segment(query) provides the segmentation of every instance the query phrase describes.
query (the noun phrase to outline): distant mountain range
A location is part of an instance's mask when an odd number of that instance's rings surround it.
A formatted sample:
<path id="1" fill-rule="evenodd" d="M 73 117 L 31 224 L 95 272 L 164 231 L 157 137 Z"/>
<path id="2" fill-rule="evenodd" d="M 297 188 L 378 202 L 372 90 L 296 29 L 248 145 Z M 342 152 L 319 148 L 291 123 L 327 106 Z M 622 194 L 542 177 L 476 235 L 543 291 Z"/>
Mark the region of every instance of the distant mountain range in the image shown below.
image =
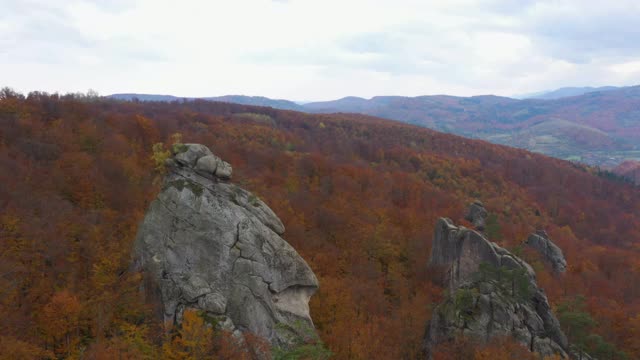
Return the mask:
<path id="1" fill-rule="evenodd" d="M 610 86 L 604 86 L 602 87 L 565 87 L 550 91 L 546 91 L 540 92 L 517 96 L 514 98 L 523 99 L 558 99 L 566 97 L 577 96 L 582 95 L 588 93 L 600 91 L 608 91 L 613 90 L 620 89 L 620 87 Z"/>
<path id="2" fill-rule="evenodd" d="M 460 97 L 443 95 L 410 97 L 396 96 L 379 96 L 368 99 L 356 97 L 346 97 L 338 100 L 298 104 L 291 101 L 238 95 L 202 98 L 200 99 L 262 106 L 313 113 L 360 113 L 422 126 L 445 132 L 521 148 L 560 158 L 611 168 L 626 160 L 640 160 L 640 86 L 617 88 L 613 87 L 595 88 L 563 88 L 542 96 L 551 97 L 587 91 L 583 94 L 555 99 L 516 99 L 491 95 L 467 97 Z M 138 99 L 142 101 L 171 101 L 184 99 L 166 95 L 128 94 L 115 94 L 110 97 L 126 100 Z"/>
<path id="3" fill-rule="evenodd" d="M 306 111 L 303 107 L 294 102 L 288 100 L 274 99 L 258 96 L 230 95 L 214 97 L 202 97 L 198 98 L 190 97 L 179 97 L 171 95 L 135 94 L 137 93 L 122 93 L 110 95 L 108 97 L 122 100 L 131 101 L 135 99 L 142 101 L 164 101 L 168 102 L 172 101 L 191 100 L 199 99 L 203 100 L 225 102 L 257 106 L 266 106 L 281 109 L 289 110 Z"/>
<path id="4" fill-rule="evenodd" d="M 627 179 L 631 181 L 637 185 L 640 185 L 640 161 L 627 160 L 612 169 L 612 172 Z"/>

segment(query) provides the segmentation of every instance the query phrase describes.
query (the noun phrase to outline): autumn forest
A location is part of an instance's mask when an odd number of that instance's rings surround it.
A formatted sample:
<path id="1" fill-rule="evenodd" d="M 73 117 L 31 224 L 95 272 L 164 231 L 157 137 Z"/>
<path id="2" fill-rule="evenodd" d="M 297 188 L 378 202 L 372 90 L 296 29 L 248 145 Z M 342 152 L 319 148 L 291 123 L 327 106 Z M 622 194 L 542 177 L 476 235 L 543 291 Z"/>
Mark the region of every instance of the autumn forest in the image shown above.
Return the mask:
<path id="1" fill-rule="evenodd" d="M 468 203 L 480 199 L 490 213 L 486 230 L 488 238 L 522 257 L 535 269 L 537 277 L 570 340 L 602 359 L 640 359 L 640 189 L 608 173 L 589 167 L 478 140 L 472 140 L 398 122 L 354 114 L 315 114 L 198 100 L 166 102 L 123 101 L 82 94 L 17 93 L 6 88 L 0 92 L 0 329 L 0 359 L 155 359 L 248 358 L 252 355 L 233 345 L 225 334 L 206 327 L 198 316 L 187 313 L 182 328 L 166 332 L 141 290 L 142 276 L 131 269 L 132 244 L 149 203 L 160 190 L 159 174 L 152 159 L 154 143 L 170 144 L 178 133 L 184 143 L 203 143 L 233 166 L 233 181 L 256 194 L 279 216 L 287 229 L 283 236 L 301 255 L 317 275 L 321 288 L 310 300 L 311 315 L 322 342 L 335 359 L 421 359 L 425 326 L 435 305 L 443 298 L 443 287 L 435 273 L 427 268 L 435 224 L 440 216 L 470 227 L 464 216 Z M 481 344 L 462 338 L 435 351 L 435 359 L 502 359 L 534 357 L 508 338 Z M 560 277 L 536 254 L 520 245 L 534 230 L 545 230 L 566 256 L 568 268 Z"/>

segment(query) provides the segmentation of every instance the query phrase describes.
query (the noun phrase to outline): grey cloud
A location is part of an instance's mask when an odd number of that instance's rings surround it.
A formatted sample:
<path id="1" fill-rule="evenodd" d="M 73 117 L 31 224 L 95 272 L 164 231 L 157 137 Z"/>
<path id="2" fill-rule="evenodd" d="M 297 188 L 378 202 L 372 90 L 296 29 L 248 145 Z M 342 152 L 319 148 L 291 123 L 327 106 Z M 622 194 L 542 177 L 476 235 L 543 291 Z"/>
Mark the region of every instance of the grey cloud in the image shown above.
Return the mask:
<path id="1" fill-rule="evenodd" d="M 471 66 L 465 66 L 467 59 L 464 55 L 468 52 L 464 28 L 455 32 L 435 26 L 427 22 L 422 22 L 403 25 L 384 32 L 361 34 L 347 39 L 340 44 L 341 48 L 345 51 L 355 53 L 373 54 L 377 55 L 360 65 L 370 70 L 388 73 L 394 75 L 428 75 L 435 79 L 460 80 L 464 81 L 471 76 Z"/>
<path id="2" fill-rule="evenodd" d="M 166 59 L 161 52 L 132 37 L 97 39 L 87 36 L 82 29 L 72 26 L 71 15 L 64 7 L 32 2 L 25 3 L 13 3 L 4 9 L 0 16 L 0 22 L 8 25 L 9 31 L 0 34 L 0 47 L 6 51 L 0 51 L 0 58 L 7 62 L 29 62 L 45 64 L 55 64 L 72 63 L 80 57 L 89 56 L 114 64 L 135 61 L 161 61 Z M 123 11 L 126 7 L 126 1 L 101 1 L 93 0 L 95 4 L 101 9 L 109 11 Z"/>
<path id="3" fill-rule="evenodd" d="M 455 62 L 459 65 L 473 66 L 472 59 L 465 58 L 465 45 L 458 42 L 456 36 L 462 34 L 472 34 L 484 31 L 494 31 L 522 35 L 530 40 L 537 54 L 543 57 L 562 60 L 576 64 L 599 63 L 603 61 L 619 62 L 637 58 L 640 54 L 640 28 L 638 24 L 640 17 L 640 3 L 631 1 L 616 3 L 617 6 L 585 1 L 564 2 L 524 0 L 517 1 L 505 0 L 489 0 L 483 2 L 476 8 L 471 8 L 460 14 L 469 20 L 465 24 L 454 29 L 437 29 L 425 23 L 406 24 L 406 29 L 400 31 L 413 36 L 420 36 L 432 53 L 422 55 L 429 60 L 439 64 Z M 398 43 L 390 44 L 393 37 L 386 35 L 374 42 L 374 50 L 397 51 Z M 411 52 L 407 57 L 411 59 L 411 54 L 421 50 L 416 48 L 417 41 L 407 41 Z M 370 41 L 364 41 L 361 46 L 366 49 Z M 526 73 L 529 69 L 523 66 L 519 70 Z M 524 66 L 528 59 L 519 59 Z M 493 21 L 493 16 L 500 20 L 509 21 Z M 397 35 L 397 30 L 389 32 Z"/>
<path id="4" fill-rule="evenodd" d="M 378 33 L 373 33 L 361 34 L 347 39 L 342 42 L 344 48 L 357 53 L 385 54 L 403 50 L 405 40 L 397 34 L 389 32 L 380 32 Z"/>
<path id="5" fill-rule="evenodd" d="M 0 20 L 9 29 L 0 36 L 0 46 L 10 50 L 3 54 L 9 61 L 35 62 L 49 64 L 64 61 L 62 54 L 70 48 L 87 47 L 91 42 L 78 31 L 68 25 L 68 18 L 61 9 L 47 5 L 24 3 L 14 3 L 3 10 Z"/>
<path id="6" fill-rule="evenodd" d="M 465 9 L 457 8 L 448 14 L 461 21 L 455 24 L 424 21 L 407 23 L 376 32 L 347 34 L 340 40 L 327 44 L 318 44 L 296 49 L 279 49 L 246 55 L 245 61 L 297 65 L 309 65 L 319 67 L 323 75 L 343 76 L 348 71 L 361 70 L 385 73 L 395 76 L 427 76 L 444 84 L 455 84 L 472 88 L 491 86 L 511 87 L 518 83 L 547 82 L 546 76 L 559 76 L 553 81 L 577 81 L 581 75 L 585 83 L 606 81 L 607 66 L 631 57 L 640 55 L 640 28 L 636 24 L 640 14 L 636 9 L 614 9 L 607 12 L 585 11 L 590 5 L 581 1 L 562 3 L 527 0 L 520 1 L 488 0 Z M 517 35 L 529 40 L 532 47 L 519 58 L 499 63 L 474 59 L 474 37 L 483 32 Z M 557 60 L 563 60 L 579 66 L 572 73 L 559 74 L 549 65 Z"/>
<path id="7" fill-rule="evenodd" d="M 631 57 L 640 55 L 640 44 L 637 40 L 640 36 L 640 28 L 638 28 L 638 21 L 640 13 L 633 18 L 596 19 L 588 25 L 581 21 L 577 22 L 564 21 L 543 23 L 536 26 L 535 36 L 544 50 L 549 51 L 550 55 L 575 63 L 588 63 L 595 57 Z"/>
<path id="8" fill-rule="evenodd" d="M 518 15 L 526 12 L 528 8 L 535 5 L 538 0 L 487 0 L 480 3 L 486 11 L 493 12 L 500 14 L 507 15 Z"/>
<path id="9" fill-rule="evenodd" d="M 415 5 L 420 21 L 397 18 L 384 23 L 397 25 L 384 27 L 375 23 L 346 27 L 338 39 L 330 38 L 338 33 L 328 31 L 327 36 L 310 31 L 311 38 L 295 47 L 253 50 L 249 43 L 243 53 L 232 49 L 224 53 L 226 58 L 233 58 L 233 65 L 310 67 L 311 76 L 345 83 L 351 76 L 369 76 L 368 71 L 385 75 L 371 77 L 371 82 L 400 84 L 426 78 L 444 87 L 482 90 L 488 88 L 527 92 L 558 85 L 604 84 L 612 79 L 611 65 L 638 59 L 640 55 L 640 25 L 640 6 L 629 0 L 620 0 L 603 5 L 592 0 L 479 0 L 461 2 L 463 6 L 443 6 Z M 113 23 L 114 32 L 98 35 L 73 23 L 74 9 L 63 2 L 43 0 L 33 1 L 0 0 L 0 72 L 3 64 L 53 64 L 52 69 L 65 68 L 73 69 L 80 64 L 96 65 L 114 71 L 127 67 L 161 63 L 168 68 L 182 66 L 184 59 L 195 57 L 187 45 L 181 52 L 175 37 L 166 38 L 170 30 L 136 32 L 119 26 L 129 25 Z M 132 19 L 127 12 L 136 6 L 134 13 L 145 13 L 145 6 L 163 6 L 150 1 L 134 4 L 127 0 L 82 0 L 110 19 Z M 519 49 L 504 49 L 508 44 L 481 44 L 495 34 L 509 34 L 521 36 L 512 42 Z M 289 6 L 297 0 L 272 0 L 281 9 L 289 9 L 300 16 L 305 16 L 304 6 Z M 174 29 L 182 36 L 198 36 L 190 29 Z M 226 51 L 221 44 L 203 42 L 203 47 L 210 46 Z M 392 92 L 403 93 L 403 85 L 396 85 Z M 362 28 L 377 28 L 376 32 L 360 32 Z M 358 85 L 344 84 L 352 89 Z"/>
<path id="10" fill-rule="evenodd" d="M 300 66 L 310 66 L 341 69 L 365 70 L 388 73 L 396 75 L 421 73 L 428 70 L 427 67 L 438 66 L 438 63 L 425 59 L 421 59 L 417 56 L 407 57 L 399 53 L 351 51 L 341 48 L 335 48 L 330 50 L 326 48 L 307 48 L 303 49 L 279 49 L 246 54 L 239 60 L 246 63 L 255 63 Z"/>
<path id="11" fill-rule="evenodd" d="M 100 9 L 106 11 L 113 13 L 119 13 L 127 10 L 132 7 L 133 1 L 129 0 L 85 0 L 85 2 L 90 3 L 94 5 Z"/>
<path id="12" fill-rule="evenodd" d="M 575 2 L 570 6 L 568 5 L 560 10 L 552 7 L 540 7 L 524 16 L 522 28 L 516 30 L 528 35 L 539 48 L 540 52 L 550 56 L 577 64 L 583 64 L 591 62 L 598 58 L 622 59 L 640 56 L 640 44 L 637 40 L 640 36 L 640 28 L 638 24 L 640 17 L 640 7 L 631 3 L 627 6 L 602 6 L 598 8 L 587 2 Z"/>
<path id="13" fill-rule="evenodd" d="M 56 6 L 54 2 L 27 1 L 0 0 L 0 7 L 3 11 L 0 14 L 0 20 L 5 21 L 9 19 L 24 19 L 28 17 L 51 17 L 64 18 L 64 11 L 60 6 Z"/>
<path id="14" fill-rule="evenodd" d="M 319 67 L 345 69 L 356 69 L 387 73 L 394 75 L 401 75 L 422 74 L 447 70 L 449 74 L 453 73 L 451 57 L 464 52 L 464 48 L 455 41 L 455 37 L 447 37 L 440 34 L 442 30 L 434 28 L 429 24 L 413 25 L 409 28 L 403 28 L 390 29 L 384 32 L 364 33 L 348 36 L 334 43 L 296 48 L 276 49 L 258 52 L 249 52 L 241 57 L 241 61 L 251 63 L 258 62 L 262 63 L 319 66 Z"/>

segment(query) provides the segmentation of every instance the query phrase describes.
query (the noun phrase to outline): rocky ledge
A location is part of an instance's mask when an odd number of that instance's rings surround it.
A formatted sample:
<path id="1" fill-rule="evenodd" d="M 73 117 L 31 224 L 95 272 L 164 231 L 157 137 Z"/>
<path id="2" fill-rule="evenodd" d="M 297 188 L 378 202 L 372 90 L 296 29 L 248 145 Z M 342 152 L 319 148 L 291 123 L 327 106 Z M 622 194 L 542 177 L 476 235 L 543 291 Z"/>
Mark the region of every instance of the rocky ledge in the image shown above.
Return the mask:
<path id="1" fill-rule="evenodd" d="M 542 256 L 544 260 L 550 264 L 555 272 L 560 274 L 565 272 L 567 267 L 567 262 L 561 249 L 554 243 L 550 240 L 546 232 L 542 230 L 538 230 L 527 238 L 524 243 L 538 252 Z"/>
<path id="2" fill-rule="evenodd" d="M 145 280 L 145 292 L 161 303 L 163 319 L 168 326 L 181 322 L 184 309 L 192 309 L 216 320 L 217 325 L 238 335 L 247 331 L 268 340 L 274 346 L 288 347 L 301 338 L 315 333 L 309 312 L 308 301 L 318 288 L 318 282 L 313 272 L 292 246 L 281 237 L 285 230 L 281 221 L 267 205 L 256 196 L 228 181 L 232 174 L 231 166 L 216 156 L 205 146 L 197 144 L 185 144 L 174 148 L 176 152 L 166 163 L 167 170 L 162 191 L 151 204 L 139 229 L 134 249 L 135 267 L 143 273 Z"/>
<path id="3" fill-rule="evenodd" d="M 525 262 L 505 249 L 488 240 L 481 233 L 459 226 L 455 226 L 450 219 L 442 218 L 437 222 L 429 265 L 432 269 L 440 268 L 449 292 L 444 301 L 434 309 L 431 320 L 427 326 L 424 342 L 424 349 L 427 358 L 431 359 L 432 350 L 437 344 L 451 340 L 459 335 L 469 336 L 477 341 L 486 342 L 495 337 L 509 336 L 542 356 L 558 355 L 567 359 L 568 343 L 558 321 L 552 312 L 543 290 L 537 287 L 534 270 Z"/>
<path id="4" fill-rule="evenodd" d="M 484 206 L 483 202 L 476 200 L 470 204 L 467 212 L 465 216 L 465 219 L 473 224 L 476 230 L 480 231 L 484 231 L 486 224 L 486 220 L 488 216 L 488 213 Z"/>

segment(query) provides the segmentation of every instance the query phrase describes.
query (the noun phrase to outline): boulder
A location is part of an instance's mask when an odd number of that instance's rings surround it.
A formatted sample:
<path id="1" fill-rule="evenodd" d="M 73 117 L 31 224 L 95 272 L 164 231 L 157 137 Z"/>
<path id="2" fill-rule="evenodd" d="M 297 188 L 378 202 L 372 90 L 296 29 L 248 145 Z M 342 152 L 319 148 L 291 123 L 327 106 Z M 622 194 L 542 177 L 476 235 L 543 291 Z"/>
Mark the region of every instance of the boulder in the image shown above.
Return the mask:
<path id="1" fill-rule="evenodd" d="M 542 256 L 544 260 L 550 264 L 556 273 L 565 273 L 567 266 L 567 262 L 561 249 L 551 241 L 545 231 L 536 231 L 536 233 L 532 233 L 524 242 L 525 244 L 534 249 Z"/>
<path id="2" fill-rule="evenodd" d="M 196 162 L 195 166 L 195 170 L 206 174 L 215 175 L 216 170 L 221 159 L 214 155 L 207 155 L 199 158 Z"/>
<path id="3" fill-rule="evenodd" d="M 205 146 L 200 144 L 179 144 L 173 146 L 174 154 L 174 160 L 178 163 L 184 166 L 193 167 L 195 166 L 198 159 L 204 156 L 212 155 L 211 151 Z"/>
<path id="4" fill-rule="evenodd" d="M 187 150 L 176 154 L 171 162 L 161 191 L 151 204 L 139 228 L 134 249 L 134 267 L 142 272 L 145 280 L 145 292 L 160 304 L 160 315 L 168 326 L 181 322 L 183 312 L 187 309 L 197 310 L 208 318 L 216 319 L 218 326 L 234 333 L 252 333 L 266 339 L 274 346 L 289 347 L 315 333 L 307 302 L 318 288 L 317 278 L 305 261 L 281 236 L 285 230 L 281 221 L 266 204 L 253 194 L 231 183 L 220 181 L 217 172 L 223 162 L 202 145 L 187 144 Z M 230 166 L 222 175 L 230 176 Z"/>
<path id="5" fill-rule="evenodd" d="M 215 173 L 216 176 L 222 179 L 230 179 L 232 174 L 232 168 L 230 164 L 226 162 L 222 161 L 220 161 L 216 170 Z"/>
<path id="6" fill-rule="evenodd" d="M 173 146 L 174 156 L 166 160 L 165 165 L 171 170 L 181 169 L 196 173 L 207 178 L 219 180 L 229 180 L 232 176 L 232 166 L 215 155 L 205 146 L 200 144 L 180 144 Z"/>
<path id="7" fill-rule="evenodd" d="M 431 359 L 432 349 L 439 343 L 451 340 L 458 334 L 463 334 L 481 342 L 486 342 L 495 337 L 510 336 L 531 350 L 545 356 L 557 354 L 566 359 L 568 348 L 567 339 L 561 329 L 558 321 L 552 312 L 543 290 L 537 287 L 534 270 L 525 262 L 505 249 L 491 242 L 478 232 L 454 225 L 450 219 L 440 218 L 436 225 L 429 267 L 442 269 L 444 283 L 448 289 L 448 295 L 433 311 L 432 318 L 427 326 L 423 345 L 427 359 Z"/>
<path id="8" fill-rule="evenodd" d="M 470 222 L 474 225 L 475 229 L 482 231 L 485 229 L 486 218 L 488 217 L 488 213 L 484 206 L 482 202 L 477 200 L 470 204 L 466 216 L 465 214 L 465 219 Z"/>

